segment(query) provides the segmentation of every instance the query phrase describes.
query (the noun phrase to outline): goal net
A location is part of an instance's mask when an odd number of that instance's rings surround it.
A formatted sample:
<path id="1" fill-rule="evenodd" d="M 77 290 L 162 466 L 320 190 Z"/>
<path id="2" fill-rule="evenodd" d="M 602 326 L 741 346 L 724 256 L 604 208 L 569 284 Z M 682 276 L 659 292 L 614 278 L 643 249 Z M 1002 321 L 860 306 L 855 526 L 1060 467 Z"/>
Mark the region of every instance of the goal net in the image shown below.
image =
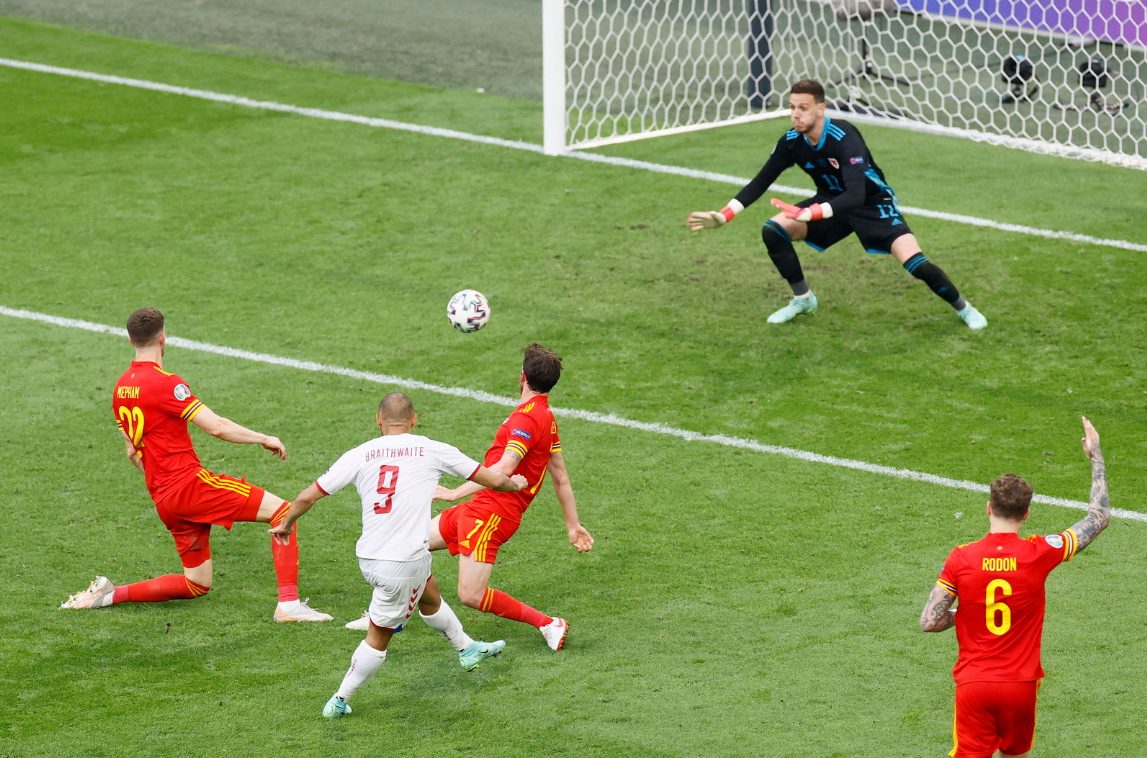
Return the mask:
<path id="1" fill-rule="evenodd" d="M 713 0 L 544 0 L 546 151 L 552 153 L 786 114 L 787 88 L 796 80 L 813 77 L 825 84 L 830 108 L 853 119 L 940 133 L 1040 152 L 1147 169 L 1147 4 L 1137 0 Z"/>

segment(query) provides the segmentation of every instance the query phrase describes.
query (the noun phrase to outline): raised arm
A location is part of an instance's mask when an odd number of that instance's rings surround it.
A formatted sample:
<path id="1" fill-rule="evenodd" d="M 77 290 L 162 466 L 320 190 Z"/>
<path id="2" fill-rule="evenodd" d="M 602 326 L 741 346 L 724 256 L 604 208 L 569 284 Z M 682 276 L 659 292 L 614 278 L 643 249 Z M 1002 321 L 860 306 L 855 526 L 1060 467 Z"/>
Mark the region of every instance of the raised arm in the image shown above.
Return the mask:
<path id="1" fill-rule="evenodd" d="M 569 536 L 570 543 L 576 547 L 579 552 L 585 552 L 591 550 L 595 540 L 590 534 L 580 523 L 577 511 L 576 502 L 568 473 L 561 452 L 553 452 L 547 466 L 547 470 L 552 479 L 554 490 L 562 510 Z"/>
<path id="2" fill-rule="evenodd" d="M 449 490 L 441 486 L 437 486 L 434 497 L 437 500 L 442 500 L 452 502 L 468 497 L 490 486 L 478 481 L 476 474 L 475 478 L 468 481 L 453 490 Z M 484 471 L 503 474 L 506 478 L 511 476 L 522 458 L 516 451 L 507 448 L 499 461 L 489 468 L 481 467 L 479 471 Z M 499 491 L 518 491 L 525 486 L 519 488 Z"/>
<path id="3" fill-rule="evenodd" d="M 1075 533 L 1078 543 L 1077 552 L 1085 548 L 1108 526 L 1110 519 L 1110 509 L 1104 459 L 1101 451 L 1098 433 L 1086 417 L 1082 417 L 1084 436 L 1081 441 L 1085 455 L 1092 463 L 1092 483 L 1088 513 L 1086 517 L 1072 526 L 1071 530 Z"/>
<path id="4" fill-rule="evenodd" d="M 950 608 L 957 598 L 938 584 L 933 587 L 920 618 L 920 629 L 925 632 L 942 632 L 952 627 L 955 622 L 955 611 Z"/>
<path id="5" fill-rule="evenodd" d="M 194 416 L 192 420 L 195 425 L 208 434 L 224 441 L 239 444 L 258 444 L 279 456 L 281 460 L 285 460 L 286 456 L 285 446 L 278 438 L 253 431 L 216 414 L 204 405 Z"/>

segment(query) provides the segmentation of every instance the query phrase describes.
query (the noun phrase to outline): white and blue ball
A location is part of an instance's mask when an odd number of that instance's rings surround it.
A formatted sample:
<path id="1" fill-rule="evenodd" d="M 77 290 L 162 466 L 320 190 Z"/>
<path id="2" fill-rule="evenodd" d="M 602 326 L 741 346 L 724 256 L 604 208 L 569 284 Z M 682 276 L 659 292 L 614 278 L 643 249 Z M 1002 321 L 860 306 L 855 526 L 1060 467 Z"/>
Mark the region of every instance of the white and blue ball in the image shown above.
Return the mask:
<path id="1" fill-rule="evenodd" d="M 455 328 L 464 333 L 476 332 L 488 323 L 491 312 L 487 298 L 481 293 L 472 289 L 465 289 L 454 295 L 449 301 L 446 311 L 447 319 Z"/>

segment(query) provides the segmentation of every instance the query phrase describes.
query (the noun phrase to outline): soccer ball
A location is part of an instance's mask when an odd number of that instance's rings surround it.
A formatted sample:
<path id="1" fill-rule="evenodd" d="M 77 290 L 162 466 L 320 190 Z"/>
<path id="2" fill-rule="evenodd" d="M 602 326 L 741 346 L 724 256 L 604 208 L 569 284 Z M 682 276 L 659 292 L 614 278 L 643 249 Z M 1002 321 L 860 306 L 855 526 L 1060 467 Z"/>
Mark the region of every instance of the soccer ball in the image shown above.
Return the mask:
<path id="1" fill-rule="evenodd" d="M 475 332 L 484 326 L 489 320 L 491 311 L 486 297 L 475 290 L 467 289 L 459 292 L 450 299 L 446 309 L 447 319 L 455 328 L 464 333 L 470 333 Z"/>

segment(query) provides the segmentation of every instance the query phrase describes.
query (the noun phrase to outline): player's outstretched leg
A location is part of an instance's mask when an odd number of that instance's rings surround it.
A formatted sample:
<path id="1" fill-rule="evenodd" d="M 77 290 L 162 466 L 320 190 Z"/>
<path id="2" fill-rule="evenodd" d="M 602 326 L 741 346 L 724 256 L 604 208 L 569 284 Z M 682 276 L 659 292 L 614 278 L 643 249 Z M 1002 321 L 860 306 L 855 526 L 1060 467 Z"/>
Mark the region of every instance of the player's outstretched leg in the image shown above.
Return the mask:
<path id="1" fill-rule="evenodd" d="M 987 325 L 987 320 L 978 310 L 964 299 L 942 269 L 929 261 L 922 252 L 917 252 L 903 261 L 903 267 L 916 278 L 926 283 L 935 294 L 950 304 L 968 327 L 974 330 L 984 329 Z"/>
<path id="2" fill-rule="evenodd" d="M 793 297 L 789 304 L 770 315 L 767 319 L 768 323 L 786 323 L 798 315 L 813 313 L 818 307 L 817 300 L 806 282 L 789 233 L 776 220 L 770 220 L 762 227 L 762 238 L 771 259 L 778 271 L 789 284 L 793 292 Z"/>
<path id="3" fill-rule="evenodd" d="M 96 577 L 87 590 L 72 596 L 60 606 L 64 609 L 90 609 L 104 607 L 125 602 L 164 602 L 170 600 L 200 598 L 209 591 L 211 587 L 193 581 L 185 575 L 171 574 L 127 585 L 115 586 L 105 577 Z"/>

